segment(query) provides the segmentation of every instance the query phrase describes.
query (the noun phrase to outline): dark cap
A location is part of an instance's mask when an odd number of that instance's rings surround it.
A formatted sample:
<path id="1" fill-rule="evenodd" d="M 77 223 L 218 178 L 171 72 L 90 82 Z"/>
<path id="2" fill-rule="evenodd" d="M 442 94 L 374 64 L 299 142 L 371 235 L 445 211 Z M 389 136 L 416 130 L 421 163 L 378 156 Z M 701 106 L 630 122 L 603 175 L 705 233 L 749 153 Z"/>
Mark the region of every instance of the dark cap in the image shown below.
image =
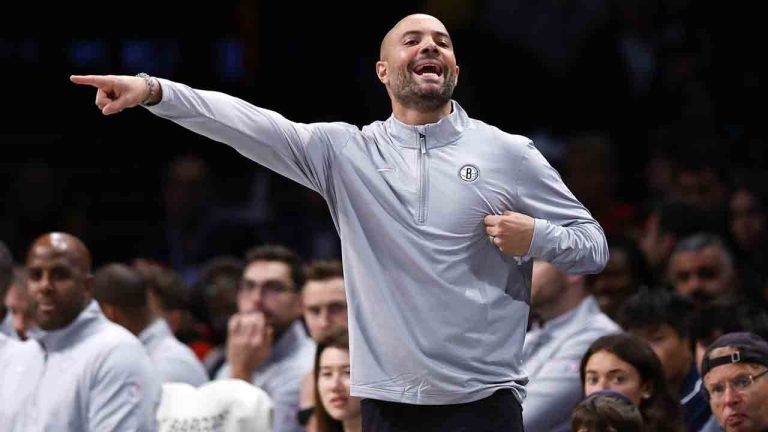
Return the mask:
<path id="1" fill-rule="evenodd" d="M 722 335 L 718 338 L 708 347 L 706 352 L 702 361 L 701 373 L 702 379 L 711 369 L 725 364 L 740 363 L 747 363 L 760 364 L 768 367 L 768 343 L 758 335 L 748 332 L 735 332 Z M 731 354 L 714 358 L 710 358 L 712 351 L 716 348 L 731 347 L 737 350 Z"/>

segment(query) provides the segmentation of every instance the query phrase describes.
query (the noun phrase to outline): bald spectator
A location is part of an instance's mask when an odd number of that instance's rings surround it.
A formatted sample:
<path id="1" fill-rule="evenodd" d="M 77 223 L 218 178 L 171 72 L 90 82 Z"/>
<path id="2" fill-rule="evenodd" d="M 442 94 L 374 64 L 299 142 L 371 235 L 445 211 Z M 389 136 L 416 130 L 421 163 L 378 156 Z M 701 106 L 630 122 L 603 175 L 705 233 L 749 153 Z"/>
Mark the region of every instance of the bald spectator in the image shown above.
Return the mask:
<path id="1" fill-rule="evenodd" d="M 49 233 L 35 240 L 29 250 L 26 262 L 30 292 L 36 303 L 36 319 L 42 331 L 34 340 L 23 345 L 36 348 L 17 352 L 12 361 L 12 381 L 3 381 L 3 386 L 11 386 L 19 409 L 11 412 L 3 411 L 0 423 L 7 430 L 31 432 L 42 431 L 155 431 L 154 411 L 160 399 L 160 383 L 140 342 L 126 330 L 106 319 L 92 296 L 94 281 L 91 272 L 91 256 L 87 247 L 77 237 L 62 233 Z"/>
<path id="2" fill-rule="evenodd" d="M 692 300 L 700 306 L 716 300 L 726 299 L 737 295 L 737 279 L 732 255 L 721 240 L 715 235 L 702 233 L 693 235 L 682 240 L 677 244 L 669 262 L 668 271 L 668 279 L 675 292 Z"/>
<path id="3" fill-rule="evenodd" d="M 154 315 L 148 306 L 146 286 L 140 272 L 126 265 L 120 264 L 109 264 L 99 269 L 95 274 L 95 283 L 94 296 L 107 318 L 124 327 L 137 336 L 147 351 L 160 377 L 163 382 L 180 382 L 198 386 L 208 381 L 207 375 L 202 365 L 190 348 L 178 341 L 173 335 L 165 320 Z"/>

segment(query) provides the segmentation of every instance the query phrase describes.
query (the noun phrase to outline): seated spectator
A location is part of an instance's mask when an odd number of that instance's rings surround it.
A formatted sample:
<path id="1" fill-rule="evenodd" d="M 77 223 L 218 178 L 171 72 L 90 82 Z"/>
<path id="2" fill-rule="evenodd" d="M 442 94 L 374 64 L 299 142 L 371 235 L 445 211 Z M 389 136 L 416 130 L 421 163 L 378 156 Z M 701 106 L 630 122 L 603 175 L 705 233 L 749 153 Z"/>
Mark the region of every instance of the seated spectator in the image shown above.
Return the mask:
<path id="1" fill-rule="evenodd" d="M 92 295 L 91 255 L 86 246 L 76 237 L 61 233 L 49 233 L 35 240 L 29 250 L 26 263 L 30 292 L 36 304 L 36 320 L 42 330 L 33 341 L 22 345 L 35 348 L 18 351 L 8 368 L 14 370 L 11 382 L 3 380 L 4 391 L 12 391 L 19 407 L 16 411 L 3 413 L 0 423 L 6 430 L 23 431 L 155 431 L 154 413 L 160 398 L 160 382 L 143 347 L 131 333 L 105 318 Z M 5 406 L 9 401 L 0 401 L 0 406 Z"/>
<path id="2" fill-rule="evenodd" d="M 108 264 L 97 270 L 94 277 L 94 298 L 98 301 L 105 316 L 114 322 L 124 327 L 139 338 L 154 364 L 162 382 L 183 382 L 197 387 L 209 380 L 201 363 L 190 349 L 175 338 L 165 320 L 156 316 L 150 311 L 147 300 L 147 289 L 141 275 L 137 270 L 122 264 Z"/>
<path id="3" fill-rule="evenodd" d="M 768 372 L 768 342 L 754 334 L 746 332 L 724 334 L 707 348 L 701 367 L 706 392 L 712 412 L 726 432 L 763 432 L 768 430 Z"/>
<path id="4" fill-rule="evenodd" d="M 282 246 L 266 245 L 251 250 L 247 255 L 245 268 L 238 291 L 238 312 L 230 319 L 227 340 L 227 362 L 220 370 L 216 378 L 239 378 L 257 385 L 269 394 L 275 406 L 275 432 L 303 431 L 297 419 L 299 396 L 302 377 L 311 369 L 315 345 L 308 336 L 300 320 L 301 311 L 300 288 L 305 282 L 304 268 L 300 258 L 296 253 Z"/>
<path id="5" fill-rule="evenodd" d="M 648 431 L 663 432 L 679 432 L 685 430 L 680 417 L 680 406 L 668 391 L 661 364 L 654 352 L 643 340 L 628 334 L 606 335 L 598 339 L 590 346 L 581 363 L 580 372 L 584 394 L 588 396 L 600 390 L 615 390 L 625 395 L 639 408 Z"/>
<path id="6" fill-rule="evenodd" d="M 609 390 L 595 392 L 577 405 L 572 414 L 571 427 L 571 432 L 644 432 L 643 419 L 637 407 L 625 396 L 620 392 Z"/>
<path id="7" fill-rule="evenodd" d="M 565 274 L 547 262 L 536 260 L 533 267 L 531 290 L 531 309 L 535 320 L 525 339 L 523 351 L 523 366 L 528 374 L 529 382 L 526 388 L 527 395 L 523 402 L 523 422 L 526 430 L 556 432 L 569 430 L 572 408 L 582 399 L 582 387 L 576 372 L 582 357 L 592 343 L 599 337 L 621 331 L 620 327 L 601 312 L 596 301 L 586 290 L 583 276 Z"/>
<path id="8" fill-rule="evenodd" d="M 210 336 L 211 348 L 204 356 L 203 361 L 206 370 L 210 377 L 214 377 L 226 361 L 226 345 L 227 325 L 229 320 L 237 311 L 237 297 L 238 285 L 243 272 L 244 265 L 241 259 L 229 256 L 220 256 L 212 259 L 203 264 L 198 280 L 193 290 L 193 300 L 194 309 L 207 325 Z"/>
<path id="9" fill-rule="evenodd" d="M 178 273 L 172 269 L 151 261 L 138 259 L 133 261 L 132 266 L 140 271 L 146 283 L 150 310 L 156 316 L 165 319 L 175 337 L 180 341 L 190 347 L 199 359 L 203 358 L 212 347 L 205 328 L 200 325 L 191 312 L 190 290 L 186 283 Z"/>
<path id="10" fill-rule="evenodd" d="M 746 296 L 764 303 L 768 302 L 768 250 L 764 247 L 768 239 L 768 211 L 765 193 L 757 188 L 758 182 L 745 182 L 736 187 L 730 196 L 729 217 L 729 228 L 736 258 L 736 265 L 740 278 L 742 288 Z"/>
<path id="11" fill-rule="evenodd" d="M 764 339 L 768 339 L 768 312 L 759 305 L 743 301 L 727 301 L 715 303 L 695 311 L 691 319 L 690 331 L 691 345 L 697 367 L 700 367 L 707 348 L 719 337 L 726 333 L 741 332 L 750 332 L 756 334 Z"/>
<path id="12" fill-rule="evenodd" d="M 315 356 L 314 373 L 316 384 L 314 409 L 317 422 L 317 431 L 322 432 L 362 432 L 362 424 L 360 398 L 350 396 L 350 367 L 349 344 L 346 326 L 332 329 L 320 337 Z"/>
<path id="13" fill-rule="evenodd" d="M 0 299 L 4 299 L 13 279 L 13 271 L 14 263 L 10 251 L 4 243 L 0 240 Z M 4 304 L 0 306 L 0 335 L 5 337 L 2 339 L 8 338 L 19 339 L 14 328 L 12 315 L 6 309 Z"/>
<path id="14" fill-rule="evenodd" d="M 332 328 L 340 326 L 347 327 L 348 323 L 346 295 L 343 277 L 342 263 L 337 260 L 322 260 L 310 263 L 307 268 L 306 282 L 302 290 L 302 305 L 304 322 L 312 339 L 317 343 L 322 334 Z M 316 427 L 312 416 L 314 404 L 314 371 L 311 371 L 303 378 L 299 406 L 299 422 L 310 432 L 316 431 Z"/>
<path id="15" fill-rule="evenodd" d="M 642 253 L 633 240 L 626 238 L 609 236 L 608 241 L 610 257 L 606 267 L 601 273 L 585 275 L 585 280 L 588 290 L 596 299 L 602 312 L 612 319 L 617 321 L 619 311 L 627 299 L 635 293 L 642 287 L 652 286 L 652 278 L 648 266 Z"/>
<path id="16" fill-rule="evenodd" d="M 669 262 L 667 275 L 669 283 L 678 294 L 690 298 L 699 306 L 718 300 L 722 300 L 738 295 L 737 281 L 732 254 L 718 237 L 710 234 L 700 233 L 681 240 L 676 246 Z"/>
<path id="17" fill-rule="evenodd" d="M 34 304 L 31 299 L 27 288 L 26 273 L 23 267 L 18 267 L 14 269 L 12 282 L 5 297 L 5 306 L 12 317 L 14 329 L 18 338 L 22 340 L 26 340 L 32 332 L 38 331 L 36 323 L 34 321 Z"/>
<path id="18" fill-rule="evenodd" d="M 644 290 L 630 298 L 624 308 L 620 323 L 625 330 L 645 340 L 653 350 L 661 362 L 670 392 L 678 397 L 682 406 L 683 418 L 688 430 L 694 432 L 699 431 L 711 416 L 709 405 L 700 392 L 701 383 L 693 354 L 690 349 L 689 324 L 694 305 L 687 299 L 669 291 L 660 290 Z"/>

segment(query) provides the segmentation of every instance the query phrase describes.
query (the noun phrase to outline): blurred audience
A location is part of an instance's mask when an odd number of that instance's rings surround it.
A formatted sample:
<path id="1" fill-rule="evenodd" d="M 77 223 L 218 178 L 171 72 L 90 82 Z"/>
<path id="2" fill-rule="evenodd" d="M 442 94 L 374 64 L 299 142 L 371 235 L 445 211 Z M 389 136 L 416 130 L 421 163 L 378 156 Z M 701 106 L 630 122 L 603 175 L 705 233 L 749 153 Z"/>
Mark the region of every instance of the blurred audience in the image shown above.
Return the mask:
<path id="1" fill-rule="evenodd" d="M 705 389 L 713 414 L 722 428 L 727 432 L 762 432 L 768 430 L 768 405 L 766 401 L 768 397 L 768 341 L 748 331 L 722 335 L 708 347 L 701 365 L 705 385 Z"/>
<path id="2" fill-rule="evenodd" d="M 305 280 L 305 272 L 303 263 L 297 254 L 284 246 L 274 245 L 263 245 L 250 250 L 246 257 L 246 263 L 237 294 L 238 312 L 230 318 L 227 339 L 227 362 L 219 371 L 216 378 L 238 378 L 253 383 L 267 392 L 272 399 L 275 410 L 275 432 L 302 431 L 302 426 L 298 422 L 299 396 L 302 378 L 311 368 L 315 345 L 307 334 L 300 320 L 301 312 L 300 290 Z"/>
<path id="3" fill-rule="evenodd" d="M 647 430 L 659 432 L 680 432 L 685 429 L 680 416 L 680 406 L 676 399 L 669 393 L 661 363 L 651 348 L 641 339 L 628 334 L 602 336 L 592 344 L 582 359 L 580 366 L 580 374 L 585 397 L 602 390 L 614 390 L 623 394 L 639 407 Z"/>
<path id="4" fill-rule="evenodd" d="M 523 351 L 523 364 L 528 376 L 527 395 L 523 402 L 523 419 L 526 430 L 537 431 L 569 431 L 571 412 L 582 396 L 582 390 L 577 373 L 582 356 L 596 339 L 604 335 L 620 332 L 620 327 L 601 312 L 595 299 L 585 289 L 583 276 L 565 274 L 547 262 L 534 260 L 531 287 L 531 305 L 534 322 L 526 335 Z"/>
<path id="5" fill-rule="evenodd" d="M 302 305 L 304 322 L 310 336 L 315 342 L 319 342 L 320 337 L 331 328 L 348 326 L 346 293 L 344 285 L 342 263 L 337 260 L 319 260 L 311 262 L 307 267 L 306 274 L 306 281 L 302 290 Z M 304 378 L 302 382 L 299 405 L 299 422 L 310 432 L 317 430 L 316 421 L 313 416 L 314 406 L 315 381 L 314 370 L 311 370 Z"/>
<path id="6" fill-rule="evenodd" d="M 645 432 L 642 416 L 631 400 L 619 392 L 611 390 L 596 391 L 579 403 L 573 411 L 571 421 L 571 432 Z"/>
<path id="7" fill-rule="evenodd" d="M 677 294 L 665 290 L 657 289 L 655 290 L 643 290 L 629 299 L 624 307 L 620 323 L 624 329 L 646 341 L 660 360 L 670 392 L 679 399 L 682 409 L 683 418 L 688 431 L 697 432 L 705 425 L 711 415 L 707 402 L 700 391 L 701 383 L 691 347 L 689 327 L 694 307 L 691 301 Z"/>
<path id="8" fill-rule="evenodd" d="M 346 326 L 327 329 L 319 338 L 314 363 L 314 375 L 317 389 L 314 393 L 314 416 L 316 420 L 316 431 L 321 432 L 362 432 L 362 424 L 360 398 L 350 395 L 350 366 L 349 343 Z"/>
<path id="9" fill-rule="evenodd" d="M 26 270 L 21 266 L 14 268 L 12 281 L 5 297 L 5 305 L 7 312 L 11 315 L 14 329 L 18 338 L 22 340 L 26 340 L 31 332 L 35 332 L 37 328 L 34 318 L 35 306 L 29 294 L 27 286 Z"/>
<path id="10" fill-rule="evenodd" d="M 165 320 L 153 314 L 149 307 L 146 284 L 139 272 L 133 268 L 123 264 L 114 263 L 100 267 L 94 274 L 93 296 L 98 302 L 105 316 L 112 321 L 124 327 L 138 337 L 149 355 L 160 377 L 163 382 L 183 382 L 197 387 L 209 380 L 202 365 L 190 348 L 178 341 L 173 335 Z"/>

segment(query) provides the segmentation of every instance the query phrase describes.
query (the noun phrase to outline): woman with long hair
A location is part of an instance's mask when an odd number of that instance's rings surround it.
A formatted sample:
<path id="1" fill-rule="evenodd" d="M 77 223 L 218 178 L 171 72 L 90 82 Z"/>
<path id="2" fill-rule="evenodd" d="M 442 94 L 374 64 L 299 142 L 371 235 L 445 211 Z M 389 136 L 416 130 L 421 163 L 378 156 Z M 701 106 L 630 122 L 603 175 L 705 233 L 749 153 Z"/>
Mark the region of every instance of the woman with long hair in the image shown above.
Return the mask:
<path id="1" fill-rule="evenodd" d="M 314 366 L 315 392 L 315 414 L 318 432 L 362 432 L 362 427 L 360 399 L 350 396 L 350 363 L 348 334 L 346 328 L 340 327 L 329 331 L 321 337 L 317 347 Z"/>
<path id="2" fill-rule="evenodd" d="M 648 344 L 643 340 L 629 334 L 621 333 L 602 337 L 593 342 L 582 359 L 580 369 L 582 385 L 585 396 L 603 390 L 614 390 L 623 394 L 639 408 L 643 418 L 646 430 L 657 432 L 682 432 L 684 428 L 680 413 L 680 405 L 669 392 L 660 361 Z"/>

